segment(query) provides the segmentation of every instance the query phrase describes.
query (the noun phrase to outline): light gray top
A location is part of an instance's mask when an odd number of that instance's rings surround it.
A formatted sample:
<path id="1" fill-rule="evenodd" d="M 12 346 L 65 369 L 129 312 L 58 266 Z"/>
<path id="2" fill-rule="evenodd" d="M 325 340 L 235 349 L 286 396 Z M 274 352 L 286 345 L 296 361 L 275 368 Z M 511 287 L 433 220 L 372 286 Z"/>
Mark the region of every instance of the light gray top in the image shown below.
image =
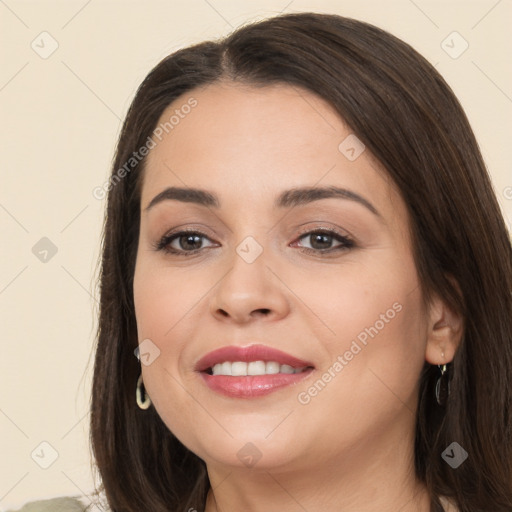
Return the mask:
<path id="1" fill-rule="evenodd" d="M 48 500 L 32 502 L 25 505 L 20 509 L 6 512 L 84 512 L 86 509 L 86 505 L 77 498 L 69 497 L 62 497 Z M 99 510 L 98 508 L 90 507 L 94 510 Z"/>
<path id="2" fill-rule="evenodd" d="M 15 511 L 6 511 L 9 512 L 86 512 L 86 506 L 79 498 L 67 497 L 53 499 L 29 503 L 22 507 L 22 508 Z M 445 509 L 446 512 L 457 512 L 457 508 L 445 498 L 441 497 L 441 503 Z M 97 512 L 95 511 L 102 510 L 95 507 L 91 507 L 92 511 Z M 108 512 L 104 509 L 105 512 Z"/>

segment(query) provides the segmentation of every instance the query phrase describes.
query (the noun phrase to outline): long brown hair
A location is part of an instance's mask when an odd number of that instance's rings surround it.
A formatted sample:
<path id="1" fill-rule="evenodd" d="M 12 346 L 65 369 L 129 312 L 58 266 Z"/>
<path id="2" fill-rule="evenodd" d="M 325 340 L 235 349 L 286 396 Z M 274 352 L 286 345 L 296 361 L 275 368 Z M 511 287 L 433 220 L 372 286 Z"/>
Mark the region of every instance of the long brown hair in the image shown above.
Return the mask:
<path id="1" fill-rule="evenodd" d="M 410 214 L 414 256 L 426 305 L 435 292 L 465 318 L 464 337 L 450 366 L 451 390 L 446 407 L 438 406 L 433 394 L 439 368 L 426 363 L 421 375 L 416 427 L 415 466 L 417 478 L 425 484 L 431 496 L 432 511 L 439 510 L 439 496 L 451 496 L 462 512 L 508 512 L 512 511 L 512 250 L 509 236 L 476 141 L 462 107 L 440 74 L 409 45 L 373 25 L 335 15 L 304 13 L 279 16 L 242 27 L 220 41 L 205 42 L 177 51 L 160 62 L 146 77 L 137 92 L 126 117 L 119 140 L 108 191 L 100 276 L 100 311 L 92 399 L 91 436 L 94 455 L 109 505 L 114 512 L 182 512 L 191 507 L 203 511 L 209 484 L 204 462 L 182 445 L 163 423 L 153 407 L 143 412 L 135 404 L 135 388 L 141 367 L 133 353 L 138 344 L 132 287 L 139 231 L 141 174 L 146 160 L 130 161 L 133 153 L 146 144 L 165 108 L 179 96 L 222 79 L 259 86 L 282 83 L 307 89 L 327 101 L 384 167 L 400 191 Z M 455 441 L 470 455 L 456 470 L 443 460 L 441 453 Z"/>

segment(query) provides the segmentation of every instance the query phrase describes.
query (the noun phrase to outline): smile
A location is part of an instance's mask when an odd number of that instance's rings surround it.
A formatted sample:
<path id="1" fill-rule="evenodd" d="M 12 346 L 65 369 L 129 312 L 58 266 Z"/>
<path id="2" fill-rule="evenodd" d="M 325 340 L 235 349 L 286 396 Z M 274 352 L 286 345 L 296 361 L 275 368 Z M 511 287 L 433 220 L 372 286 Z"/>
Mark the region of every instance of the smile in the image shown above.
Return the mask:
<path id="1" fill-rule="evenodd" d="M 300 373 L 304 371 L 306 367 L 295 368 L 286 364 L 281 364 L 275 361 L 259 361 L 246 362 L 238 361 L 233 362 L 227 361 L 215 364 L 210 370 L 212 375 L 237 376 L 248 376 L 282 374 L 291 374 Z"/>
<path id="2" fill-rule="evenodd" d="M 209 353 L 196 363 L 196 368 L 205 384 L 213 391 L 232 398 L 254 398 L 267 395 L 285 387 L 295 384 L 310 375 L 314 368 L 311 363 L 264 345 L 251 345 L 246 347 L 234 346 L 227 346 Z"/>

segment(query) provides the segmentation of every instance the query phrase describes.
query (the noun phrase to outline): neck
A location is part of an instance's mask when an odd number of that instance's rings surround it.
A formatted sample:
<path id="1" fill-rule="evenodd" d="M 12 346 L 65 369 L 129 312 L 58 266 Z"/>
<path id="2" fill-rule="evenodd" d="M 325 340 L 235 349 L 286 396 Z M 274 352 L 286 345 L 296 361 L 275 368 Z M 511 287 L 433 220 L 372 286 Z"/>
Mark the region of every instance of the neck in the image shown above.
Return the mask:
<path id="1" fill-rule="evenodd" d="M 423 484 L 412 482 L 405 486 L 400 482 L 383 478 L 372 483 L 366 482 L 364 486 L 354 487 L 354 482 L 349 485 L 335 480 L 331 472 L 330 478 L 317 478 L 313 477 L 292 479 L 283 475 L 268 472 L 264 474 L 241 477 L 234 474 L 227 475 L 222 483 L 223 493 L 220 488 L 209 491 L 205 512 L 229 512 L 233 510 L 243 510 L 249 512 L 292 512 L 321 510 L 325 512 L 380 512 L 384 510 L 400 510 L 400 512 L 430 512 L 430 499 Z"/>
<path id="2" fill-rule="evenodd" d="M 384 510 L 399 510 L 403 512 L 430 512 L 430 499 L 424 485 L 415 479 L 413 448 L 413 434 L 405 436 L 403 430 L 398 430 L 391 436 L 380 436 L 348 448 L 326 460 L 313 463 L 309 457 L 306 464 L 275 468 L 235 468 L 209 464 L 208 471 L 211 487 L 208 495 L 205 512 L 229 512 L 233 510 L 243 510 L 247 512 L 292 512 L 321 510 L 325 512 L 380 512 Z"/>

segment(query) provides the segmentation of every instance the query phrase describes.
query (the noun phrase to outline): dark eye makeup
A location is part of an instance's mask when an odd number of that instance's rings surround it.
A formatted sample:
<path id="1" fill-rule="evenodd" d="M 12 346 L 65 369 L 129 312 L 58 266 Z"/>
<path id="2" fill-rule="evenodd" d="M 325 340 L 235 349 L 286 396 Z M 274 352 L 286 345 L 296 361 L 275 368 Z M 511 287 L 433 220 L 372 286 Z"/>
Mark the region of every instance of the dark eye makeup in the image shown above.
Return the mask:
<path id="1" fill-rule="evenodd" d="M 349 237 L 330 229 L 314 229 L 301 234 L 297 240 L 290 245 L 290 246 L 299 248 L 302 252 L 320 256 L 328 254 L 343 252 L 355 247 L 355 242 Z M 214 248 L 215 246 L 203 247 L 203 239 L 209 239 L 208 235 L 198 230 L 182 230 L 174 233 L 166 234 L 155 243 L 153 245 L 154 250 L 163 252 L 170 255 L 187 257 L 198 254 L 206 249 Z M 303 239 L 308 240 L 310 247 L 304 247 L 296 244 Z M 331 245 L 336 241 L 338 245 L 334 246 Z"/>

